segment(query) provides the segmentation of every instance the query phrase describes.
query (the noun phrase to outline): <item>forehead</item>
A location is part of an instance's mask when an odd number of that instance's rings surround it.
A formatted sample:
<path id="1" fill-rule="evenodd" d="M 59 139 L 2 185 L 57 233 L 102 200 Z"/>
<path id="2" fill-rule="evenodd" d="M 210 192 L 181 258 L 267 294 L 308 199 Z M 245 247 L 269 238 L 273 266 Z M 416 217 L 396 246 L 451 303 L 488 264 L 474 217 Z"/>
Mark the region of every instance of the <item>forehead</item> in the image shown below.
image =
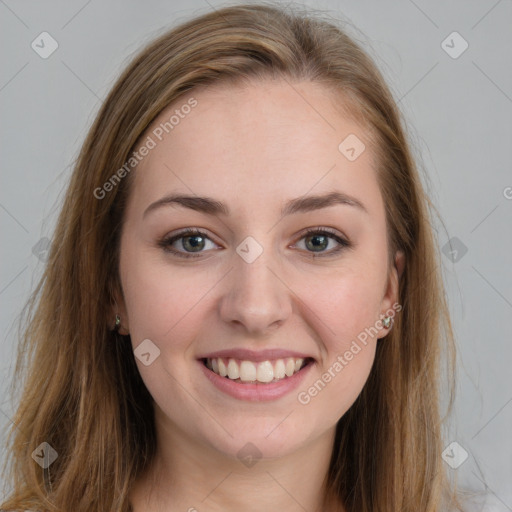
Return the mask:
<path id="1" fill-rule="evenodd" d="M 145 135 L 153 139 L 155 146 L 138 166 L 135 181 L 136 192 L 149 200 L 154 200 L 154 194 L 173 191 L 177 188 L 184 192 L 223 197 L 232 193 L 240 199 L 245 195 L 257 194 L 268 199 L 303 195 L 314 189 L 315 193 L 341 186 L 349 194 L 365 188 L 369 195 L 378 191 L 368 130 L 357 124 L 343 108 L 343 104 L 333 91 L 320 84 L 309 82 L 297 83 L 281 79 L 269 79 L 241 84 L 219 84 L 195 89 L 180 98 L 162 112 L 152 123 Z"/>

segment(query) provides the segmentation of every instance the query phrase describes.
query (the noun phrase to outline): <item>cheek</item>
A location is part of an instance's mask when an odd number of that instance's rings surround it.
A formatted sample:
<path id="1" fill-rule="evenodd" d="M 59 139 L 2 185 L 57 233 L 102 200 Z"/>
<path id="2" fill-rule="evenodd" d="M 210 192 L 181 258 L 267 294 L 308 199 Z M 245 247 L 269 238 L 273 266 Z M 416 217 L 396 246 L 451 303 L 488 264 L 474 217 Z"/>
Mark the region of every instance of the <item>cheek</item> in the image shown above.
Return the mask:
<path id="1" fill-rule="evenodd" d="M 187 345 L 198 335 L 198 331 L 204 323 L 205 309 L 209 307 L 208 295 L 218 279 L 213 272 L 192 272 L 188 269 L 166 263 L 160 255 L 150 255 L 141 250 L 130 250 L 128 243 L 120 264 L 125 302 L 129 321 L 130 333 L 134 347 L 147 338 L 151 340 L 162 350 L 169 352 L 183 352 Z"/>
<path id="2" fill-rule="evenodd" d="M 352 359 L 348 361 L 344 352 L 333 359 L 320 375 L 306 383 L 298 399 L 299 403 L 305 408 L 308 413 L 321 419 L 321 423 L 333 425 L 350 409 L 360 394 L 366 383 L 373 364 L 375 352 L 375 344 L 364 346 L 359 343 L 359 352 L 352 355 Z"/>
<path id="3" fill-rule="evenodd" d="M 322 418 L 322 422 L 334 424 L 347 412 L 359 395 L 367 380 L 374 361 L 377 339 L 372 328 L 375 324 L 380 298 L 368 275 L 362 275 L 354 273 L 337 281 L 326 283 L 313 295 L 307 305 L 313 308 L 315 315 L 310 315 L 310 319 L 315 318 L 313 329 L 321 335 L 322 357 L 317 370 L 305 382 L 299 391 L 297 398 L 302 407 L 313 416 Z"/>
<path id="4" fill-rule="evenodd" d="M 381 298 L 380 287 L 380 282 L 375 275 L 375 270 L 368 269 L 359 271 L 353 270 L 342 272 L 339 278 L 331 277 L 317 281 L 315 285 L 310 284 L 297 294 L 301 297 L 307 297 L 303 302 L 312 312 L 308 316 L 315 324 L 315 329 L 322 333 L 322 340 L 331 358 L 334 353 L 344 352 L 350 344 L 351 340 L 356 339 L 358 335 L 374 325 L 379 316 Z"/>

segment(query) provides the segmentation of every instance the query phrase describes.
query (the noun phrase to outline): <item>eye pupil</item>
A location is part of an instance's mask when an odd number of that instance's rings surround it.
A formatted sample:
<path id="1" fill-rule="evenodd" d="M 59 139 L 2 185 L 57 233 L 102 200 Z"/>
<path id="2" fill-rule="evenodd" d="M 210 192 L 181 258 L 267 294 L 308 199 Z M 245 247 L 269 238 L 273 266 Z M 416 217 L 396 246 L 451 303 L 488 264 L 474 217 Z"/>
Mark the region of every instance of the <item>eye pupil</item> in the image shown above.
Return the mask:
<path id="1" fill-rule="evenodd" d="M 312 235 L 314 236 L 307 237 L 307 241 L 306 244 L 310 249 L 309 242 L 313 242 L 312 249 L 313 247 L 313 251 L 316 251 L 325 249 L 328 245 L 328 239 L 329 238 L 324 235 Z"/>
<path id="2" fill-rule="evenodd" d="M 203 249 L 205 244 L 204 237 L 200 235 L 191 235 L 193 236 L 189 236 L 183 237 L 182 245 L 185 250 L 191 250 L 191 252 L 197 252 Z M 196 242 L 190 242 L 190 241 L 196 239 L 200 239 L 200 242 L 194 241 Z M 186 247 L 188 243 L 189 247 Z"/>

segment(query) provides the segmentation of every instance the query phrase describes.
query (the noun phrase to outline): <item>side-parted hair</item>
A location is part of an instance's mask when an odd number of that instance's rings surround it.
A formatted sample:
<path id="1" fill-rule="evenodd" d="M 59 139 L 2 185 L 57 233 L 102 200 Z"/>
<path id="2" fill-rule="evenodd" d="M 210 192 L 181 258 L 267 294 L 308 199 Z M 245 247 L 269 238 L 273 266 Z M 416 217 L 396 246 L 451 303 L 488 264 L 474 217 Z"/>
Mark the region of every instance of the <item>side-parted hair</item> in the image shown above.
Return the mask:
<path id="1" fill-rule="evenodd" d="M 365 131 L 371 141 L 377 176 L 386 209 L 390 264 L 397 249 L 405 253 L 405 268 L 399 283 L 400 312 L 389 335 L 377 344 L 374 366 L 359 397 L 338 423 L 325 494 L 343 503 L 348 512 L 438 512 L 442 510 L 462 510 L 441 456 L 443 450 L 440 384 L 442 362 L 447 363 L 449 412 L 454 399 L 455 347 L 440 269 L 439 253 L 430 222 L 434 208 L 424 190 L 395 100 L 371 57 L 341 28 L 317 16 L 265 3 L 229 6 L 187 21 L 157 38 L 138 54 L 116 82 L 97 115 L 78 156 L 54 235 L 44 274 L 26 307 L 15 375 L 22 391 L 9 440 L 10 459 L 5 471 L 11 491 L 1 510 L 96 512 L 129 512 L 128 494 L 134 482 L 152 460 L 156 447 L 152 399 L 138 372 L 129 338 L 112 330 L 112 304 L 121 288 L 118 269 L 121 225 L 135 169 L 106 190 L 105 184 L 125 165 L 150 124 L 167 106 L 202 86 L 279 77 L 292 82 L 309 81 L 327 87 Z M 45 441 L 59 454 L 45 470 L 30 456 Z"/>

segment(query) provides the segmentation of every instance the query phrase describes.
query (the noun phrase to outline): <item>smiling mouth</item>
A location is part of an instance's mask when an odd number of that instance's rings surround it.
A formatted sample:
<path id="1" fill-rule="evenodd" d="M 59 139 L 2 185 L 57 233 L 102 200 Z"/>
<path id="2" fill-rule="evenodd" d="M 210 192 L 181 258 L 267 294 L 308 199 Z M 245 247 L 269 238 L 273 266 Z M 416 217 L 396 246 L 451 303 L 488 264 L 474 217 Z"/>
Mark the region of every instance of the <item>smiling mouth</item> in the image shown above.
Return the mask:
<path id="1" fill-rule="evenodd" d="M 300 371 L 314 361 L 312 358 L 298 358 L 290 357 L 287 358 L 255 362 L 247 360 L 241 360 L 230 358 L 204 358 L 200 361 L 211 371 L 220 376 L 236 382 L 249 384 L 260 383 L 265 384 L 278 382 L 287 379 Z"/>

